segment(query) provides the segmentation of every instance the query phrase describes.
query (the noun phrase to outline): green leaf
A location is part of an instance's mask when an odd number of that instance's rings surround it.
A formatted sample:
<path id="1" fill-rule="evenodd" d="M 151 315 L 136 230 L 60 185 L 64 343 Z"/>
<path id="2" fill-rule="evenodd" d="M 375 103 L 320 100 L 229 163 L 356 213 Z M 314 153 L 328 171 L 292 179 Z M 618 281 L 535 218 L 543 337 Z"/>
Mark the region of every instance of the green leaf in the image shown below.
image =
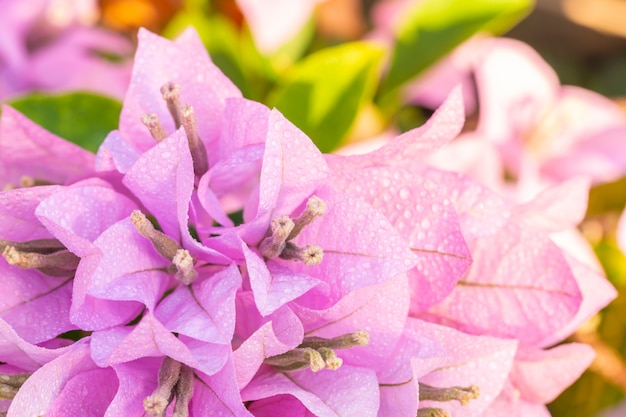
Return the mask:
<path id="1" fill-rule="evenodd" d="M 280 84 L 271 94 L 269 102 L 279 109 L 285 116 L 308 135 L 324 153 L 336 148 L 347 135 L 362 105 L 374 95 L 378 71 L 383 55 L 383 50 L 374 44 L 363 42 L 356 42 L 321 50 L 311 55 L 289 70 Z"/>
<path id="2" fill-rule="evenodd" d="M 78 92 L 60 95 L 45 95 L 38 93 L 22 97 L 7 103 L 27 116 L 31 120 L 53 133 L 87 150 L 95 153 L 109 132 L 117 128 L 122 105 L 120 102 L 111 98 L 86 92 Z"/>
<path id="3" fill-rule="evenodd" d="M 408 11 L 396 34 L 396 43 L 387 77 L 384 84 L 383 93 L 388 94 L 426 69 L 449 52 L 455 47 L 478 32 L 487 32 L 495 34 L 503 33 L 528 14 L 532 8 L 533 0 L 424 0 Z"/>

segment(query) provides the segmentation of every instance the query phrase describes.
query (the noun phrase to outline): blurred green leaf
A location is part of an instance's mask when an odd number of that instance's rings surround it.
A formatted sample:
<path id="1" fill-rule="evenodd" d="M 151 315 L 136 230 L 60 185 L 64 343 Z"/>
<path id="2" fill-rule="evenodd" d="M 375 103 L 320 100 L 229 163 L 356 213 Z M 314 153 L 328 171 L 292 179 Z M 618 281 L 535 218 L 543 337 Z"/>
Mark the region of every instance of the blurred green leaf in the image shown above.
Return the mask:
<path id="1" fill-rule="evenodd" d="M 448 53 L 455 47 L 478 32 L 487 32 L 495 34 L 501 34 L 510 28 L 529 13 L 533 4 L 533 0 L 477 0 L 473 1 L 457 0 L 424 0 L 417 3 L 407 14 L 400 25 L 396 35 L 396 42 L 387 76 L 383 88 L 384 95 L 390 93 L 398 87 L 416 76 Z"/>
<path id="2" fill-rule="evenodd" d="M 51 132 L 88 150 L 95 153 L 107 134 L 118 127 L 119 116 L 123 105 L 116 100 L 108 97 L 82 92 L 57 95 L 45 95 L 37 93 L 19 98 L 7 103 L 38 124 L 42 126 Z"/>
<path id="3" fill-rule="evenodd" d="M 324 152 L 329 152 L 336 148 L 347 135 L 362 105 L 374 95 L 378 71 L 383 55 L 383 50 L 374 44 L 363 42 L 355 42 L 321 50 L 311 55 L 287 72 L 282 82 L 270 96 L 269 101 L 276 107 L 291 121 L 309 135 L 319 148 Z"/>
<path id="4" fill-rule="evenodd" d="M 626 204 L 626 177 L 625 177 L 613 182 L 601 184 L 593 187 L 590 191 L 588 207 L 587 212 L 587 216 L 596 215 L 611 211 L 621 212 Z"/>

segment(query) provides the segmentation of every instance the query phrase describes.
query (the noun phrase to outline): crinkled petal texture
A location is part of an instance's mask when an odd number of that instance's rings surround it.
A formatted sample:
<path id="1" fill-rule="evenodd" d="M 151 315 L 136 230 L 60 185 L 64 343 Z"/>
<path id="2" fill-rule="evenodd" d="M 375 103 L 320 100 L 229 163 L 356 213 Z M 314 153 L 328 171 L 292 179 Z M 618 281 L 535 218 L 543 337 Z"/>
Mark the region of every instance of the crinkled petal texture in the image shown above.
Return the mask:
<path id="1" fill-rule="evenodd" d="M 434 407 L 446 409 L 452 416 L 480 416 L 502 389 L 512 365 L 517 347 L 517 341 L 498 339 L 493 337 L 468 335 L 450 328 L 409 318 L 407 322 L 400 341 L 390 355 L 387 363 L 378 373 L 381 395 L 381 409 L 378 416 L 415 416 L 417 407 Z M 454 401 L 444 402 L 418 401 L 419 390 L 418 382 L 437 387 L 447 387 L 476 385 L 480 390 L 480 396 L 463 407 Z"/>
<path id="2" fill-rule="evenodd" d="M 155 142 L 148 130 L 141 122 L 142 116 L 149 113 L 156 114 L 167 133 L 173 133 L 176 128 L 165 101 L 160 92 L 160 88 L 168 82 L 172 82 L 181 85 L 180 98 L 181 103 L 193 106 L 198 119 L 198 126 L 200 137 L 209 151 L 213 146 L 213 142 L 218 138 L 226 97 L 240 97 L 241 93 L 232 83 L 211 61 L 195 30 L 187 30 L 173 42 L 142 29 L 138 33 L 139 42 L 130 86 L 126 95 L 120 121 L 120 131 L 125 140 L 129 141 L 136 149 L 142 152 L 154 146 Z M 103 148 L 107 149 L 106 141 Z M 212 157 L 210 150 L 207 154 Z"/>
<path id="3" fill-rule="evenodd" d="M 90 357 L 89 343 L 80 341 L 62 355 L 41 367 L 25 382 L 16 395 L 6 415 L 14 417 L 48 415 L 52 416 L 67 417 L 80 415 L 91 416 L 103 416 L 118 388 L 118 380 L 112 368 L 99 368 Z"/>
<path id="4" fill-rule="evenodd" d="M 10 106 L 3 105 L 0 121 L 0 147 L 2 151 L 0 155 L 0 188 L 9 185 L 19 186 L 23 177 L 27 177 L 49 183 L 64 184 L 89 175 L 93 173 L 95 157 L 89 152 L 52 134 L 28 119 Z"/>

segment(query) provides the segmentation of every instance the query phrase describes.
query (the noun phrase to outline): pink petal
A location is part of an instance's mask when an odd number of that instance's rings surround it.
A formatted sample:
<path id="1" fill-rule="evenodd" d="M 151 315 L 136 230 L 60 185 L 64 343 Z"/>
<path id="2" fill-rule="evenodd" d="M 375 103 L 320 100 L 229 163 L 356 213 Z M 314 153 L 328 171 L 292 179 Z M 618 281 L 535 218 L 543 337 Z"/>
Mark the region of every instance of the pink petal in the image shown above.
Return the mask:
<path id="1" fill-rule="evenodd" d="M 590 346 L 578 343 L 562 344 L 549 350 L 544 350 L 528 347 L 522 348 L 518 351 L 510 378 L 515 388 L 519 390 L 523 399 L 532 403 L 545 404 L 551 402 L 566 388 L 579 378 L 584 371 L 591 363 L 596 355 Z"/>
<path id="2" fill-rule="evenodd" d="M 237 305 L 237 324 L 235 340 L 243 340 L 240 346 L 233 353 L 237 383 L 240 388 L 246 386 L 254 376 L 266 357 L 278 355 L 296 347 L 302 342 L 303 332 L 302 324 L 297 316 L 286 306 L 266 317 L 262 317 L 254 308 L 254 300 L 250 292 L 238 294 Z"/>
<path id="3" fill-rule="evenodd" d="M 497 38 L 484 40 L 480 52 L 480 58 L 476 58 L 475 74 L 478 90 L 481 115 L 477 131 L 483 132 L 489 138 L 496 141 L 505 141 L 509 139 L 511 132 L 522 131 L 535 123 L 554 102 L 558 93 L 559 83 L 557 75 L 538 53 L 526 44 L 512 39 Z"/>
<path id="4" fill-rule="evenodd" d="M 17 334 L 15 330 L 5 321 L 0 318 L 0 356 L 3 362 L 21 369 L 28 372 L 33 372 L 46 363 L 51 361 L 59 356 L 71 348 L 63 347 L 56 349 L 50 349 L 34 345 L 27 342 Z"/>
<path id="5" fill-rule="evenodd" d="M 41 186 L 0 191 L 0 237 L 5 240 L 16 241 L 20 242 L 39 239 L 48 239 L 52 237 L 51 233 L 41 224 L 34 212 L 42 200 L 62 189 L 58 186 Z"/>
<path id="6" fill-rule="evenodd" d="M 415 173 L 399 169 L 385 168 L 368 168 L 370 169 L 343 173 L 338 181 L 333 182 L 334 186 L 339 187 L 348 194 L 357 196 L 365 200 L 381 211 L 404 239 L 407 245 L 417 258 L 417 265 L 408 272 L 413 296 L 412 311 L 416 313 L 425 310 L 443 299 L 454 287 L 456 283 L 468 269 L 471 262 L 471 256 L 463 237 L 456 212 L 446 195 L 442 193 L 435 182 Z"/>
<path id="7" fill-rule="evenodd" d="M 131 200 L 113 190 L 109 184 L 101 180 L 93 179 L 80 182 L 62 190 L 45 199 L 37 208 L 36 213 L 38 218 L 46 228 L 70 250 L 78 256 L 84 256 L 93 250 L 92 242 L 112 224 L 130 215 L 136 206 Z"/>
<path id="8" fill-rule="evenodd" d="M 503 337 L 515 338 L 526 344 L 536 344 L 571 321 L 580 307 L 582 296 L 572 273 L 561 251 L 547 237 L 509 221 L 497 235 L 476 239 L 472 249 L 473 264 L 467 275 L 444 301 L 431 309 L 431 313 L 443 321 L 470 333 L 487 334 Z"/>
<path id="9" fill-rule="evenodd" d="M 38 343 L 52 339 L 60 334 L 77 328 L 69 320 L 70 305 L 72 298 L 72 277 L 49 277 L 36 270 L 27 270 L 14 266 L 8 265 L 4 259 L 0 259 L 0 283 L 3 289 L 3 295 L 0 299 L 0 316 L 26 341 L 33 343 Z"/>
<path id="10" fill-rule="evenodd" d="M 155 316 L 168 329 L 173 332 L 211 343 L 226 344 L 230 345 L 235 326 L 235 294 L 241 283 L 241 276 L 236 266 L 232 265 L 227 268 L 199 282 L 199 280 L 188 286 L 179 286 L 158 305 L 155 311 Z"/>
<path id="11" fill-rule="evenodd" d="M 318 265 L 307 266 L 302 263 L 295 263 L 288 268 L 296 271 L 306 273 L 325 282 L 327 286 L 318 286 L 310 291 L 302 302 L 314 308 L 327 308 L 355 289 L 384 282 L 399 274 L 403 273 L 415 265 L 416 257 L 409 249 L 404 240 L 383 215 L 359 198 L 344 194 L 326 187 L 318 190 L 315 194 L 326 202 L 326 211 L 324 215 L 305 228 L 294 241 L 298 245 L 313 244 L 320 246 L 324 252 L 323 261 Z"/>
<path id="12" fill-rule="evenodd" d="M 366 366 L 372 369 L 380 369 L 383 361 L 394 347 L 399 339 L 404 327 L 409 305 L 408 283 L 405 275 L 400 275 L 379 285 L 359 289 L 348 294 L 334 306 L 326 310 L 320 310 L 308 309 L 294 304 L 293 308 L 304 325 L 305 336 L 316 336 L 330 338 L 362 330 L 368 331 L 369 336 L 369 342 L 367 346 L 357 346 L 337 353 L 345 363 L 360 366 Z"/>
<path id="13" fill-rule="evenodd" d="M 2 109 L 2 115 L 0 119 L 0 147 L 2 151 L 0 155 L 0 187 L 8 184 L 19 185 L 21 177 L 26 176 L 54 183 L 64 184 L 93 173 L 94 155 L 71 143 L 66 141 L 42 128 L 11 107 L 4 105 Z"/>
<path id="14" fill-rule="evenodd" d="M 244 401 L 252 401 L 278 395 L 289 394 L 297 398 L 315 415 L 319 417 L 335 417 L 339 415 L 343 417 L 357 417 L 376 416 L 379 406 L 379 393 L 378 384 L 374 372 L 369 369 L 345 365 L 334 371 L 322 371 L 315 373 L 307 369 L 288 373 L 278 373 L 267 367 L 262 369 L 252 382 L 242 390 L 242 397 Z"/>
<path id="15" fill-rule="evenodd" d="M 549 335 L 537 345 L 540 346 L 549 346 L 561 341 L 570 335 L 586 321 L 616 298 L 618 294 L 616 290 L 613 286 L 598 269 L 590 267 L 571 256 L 566 253 L 565 257 L 570 267 L 582 294 L 582 302 L 576 314 L 569 323 Z"/>
<path id="16" fill-rule="evenodd" d="M 531 202 L 514 207 L 513 213 L 528 224 L 532 224 L 536 228 L 549 233 L 571 228 L 581 222 L 585 215 L 587 208 L 588 194 L 591 183 L 589 179 L 585 177 L 577 177 L 565 181 L 545 190 L 536 197 Z"/>
<path id="17" fill-rule="evenodd" d="M 187 365 L 210 375 L 215 373 L 223 367 L 230 351 L 230 347 L 195 341 L 184 336 L 176 337 L 167 329 L 150 313 L 146 313 L 136 326 L 116 327 L 109 330 L 98 331 L 92 334 L 92 358 L 99 366 L 104 367 L 132 361 L 143 357 L 168 356 Z"/>

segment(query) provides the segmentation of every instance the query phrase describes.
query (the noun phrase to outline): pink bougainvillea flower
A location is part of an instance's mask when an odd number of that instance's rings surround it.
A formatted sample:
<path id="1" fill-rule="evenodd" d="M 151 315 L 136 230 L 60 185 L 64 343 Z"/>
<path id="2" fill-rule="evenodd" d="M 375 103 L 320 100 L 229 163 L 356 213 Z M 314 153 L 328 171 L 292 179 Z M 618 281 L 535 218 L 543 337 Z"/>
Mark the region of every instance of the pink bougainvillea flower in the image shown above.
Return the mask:
<path id="1" fill-rule="evenodd" d="M 96 4 L 92 1 L 67 1 L 37 0 L 26 5 L 9 1 L 0 1 L 0 64 L 0 99 L 4 99 L 33 90 L 62 91 L 81 89 L 97 92 L 118 98 L 122 98 L 128 85 L 130 73 L 130 64 L 126 58 L 132 51 L 132 45 L 130 41 L 118 35 L 93 27 L 97 18 Z M 103 54 L 112 54 L 123 58 L 122 62 L 113 62 L 104 58 Z"/>
<path id="2" fill-rule="evenodd" d="M 221 72 L 211 61 L 197 33 L 191 29 L 186 31 L 174 41 L 167 40 L 143 29 L 138 34 L 139 42 L 130 85 L 125 97 L 118 131 L 111 132 L 99 150 L 97 166 L 99 170 L 126 172 L 142 153 L 156 145 L 155 134 L 160 140 L 173 133 L 178 127 L 187 125 L 189 136 L 194 129 L 205 150 L 211 165 L 217 154 L 214 150 L 221 127 L 223 113 L 226 97 L 240 97 L 241 93 Z M 191 106 L 193 112 L 201 117 L 190 116 L 189 122 L 184 122 L 182 112 L 185 104 Z M 152 130 L 160 128 L 159 133 L 153 133 L 144 123 L 152 126 Z M 198 125 L 194 128 L 190 128 L 191 119 Z"/>
<path id="3" fill-rule="evenodd" d="M 277 51 L 283 45 L 300 31 L 313 14 L 315 6 L 326 0 L 303 0 L 299 1 L 281 0 L 235 0 L 249 25 L 258 49 L 264 53 L 269 54 Z"/>

